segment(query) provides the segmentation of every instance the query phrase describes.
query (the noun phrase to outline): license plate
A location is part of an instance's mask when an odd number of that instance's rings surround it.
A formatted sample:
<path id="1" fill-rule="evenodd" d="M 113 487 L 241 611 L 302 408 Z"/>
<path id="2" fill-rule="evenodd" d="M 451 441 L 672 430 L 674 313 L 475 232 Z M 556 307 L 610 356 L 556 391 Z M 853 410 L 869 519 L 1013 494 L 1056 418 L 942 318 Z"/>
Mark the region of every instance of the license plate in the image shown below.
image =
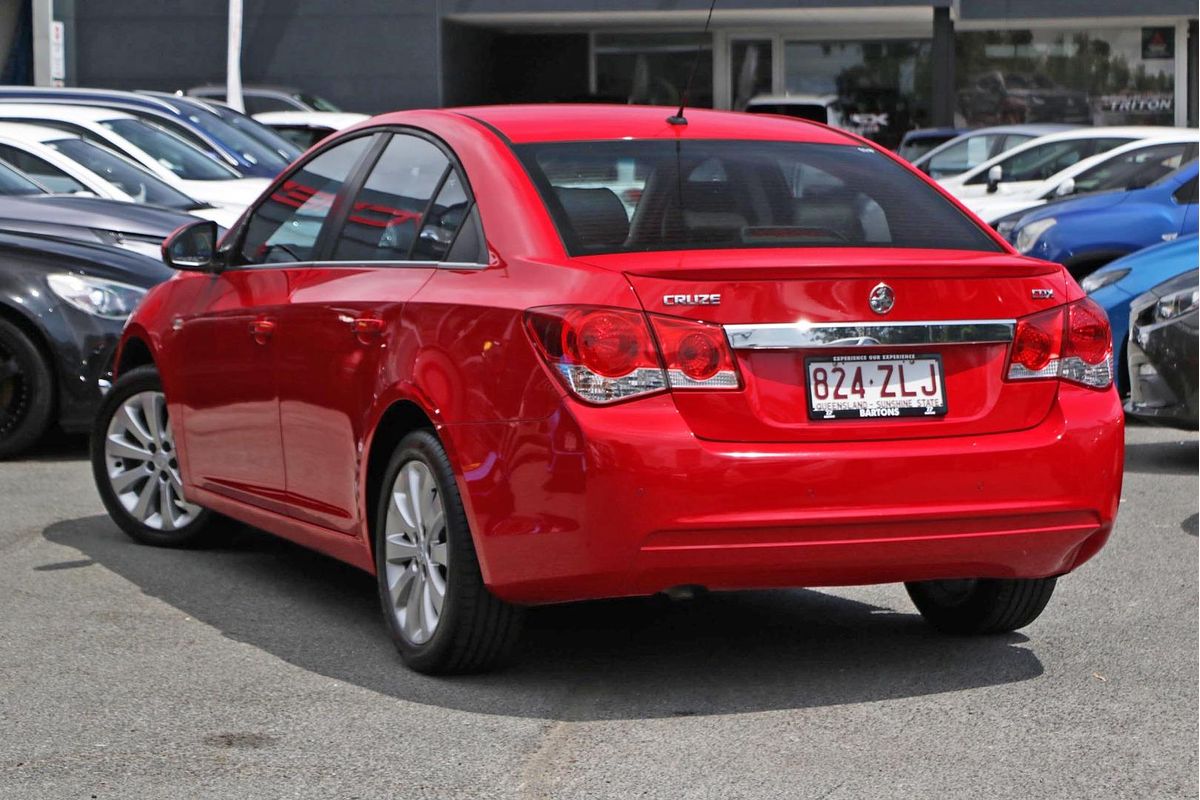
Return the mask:
<path id="1" fill-rule="evenodd" d="M 869 419 L 912 416 L 933 417 L 944 416 L 947 411 L 941 355 L 858 354 L 828 357 L 812 357 L 805 359 L 809 418 L 815 420 L 850 419 Z"/>

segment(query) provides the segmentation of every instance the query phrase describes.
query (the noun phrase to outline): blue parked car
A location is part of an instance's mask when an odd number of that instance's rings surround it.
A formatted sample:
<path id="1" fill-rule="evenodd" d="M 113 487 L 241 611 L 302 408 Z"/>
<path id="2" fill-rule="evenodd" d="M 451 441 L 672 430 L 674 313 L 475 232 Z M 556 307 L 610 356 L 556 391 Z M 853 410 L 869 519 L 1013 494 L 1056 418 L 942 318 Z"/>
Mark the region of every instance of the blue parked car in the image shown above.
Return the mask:
<path id="1" fill-rule="evenodd" d="M 95 106 L 120 110 L 159 125 L 227 164 L 243 176 L 274 178 L 289 164 L 289 158 L 230 125 L 210 108 L 191 98 L 158 97 L 113 90 L 0 86 L 0 101 L 17 102 L 31 102 Z"/>
<path id="2" fill-rule="evenodd" d="M 1193 161 L 1144 188 L 1090 195 L 1041 206 L 1021 218 L 1009 233 L 1009 239 L 1021 253 L 1063 264 L 1077 280 L 1116 259 L 1149 246 L 1190 234 L 1197 230 L 1197 162 Z"/>
<path id="3" fill-rule="evenodd" d="M 1119 387 L 1123 394 L 1129 390 L 1128 359 L 1127 347 L 1130 322 L 1130 304 L 1136 297 L 1175 276 L 1198 267 L 1198 235 L 1193 233 L 1174 240 L 1149 247 L 1117 260 L 1094 272 L 1081 282 L 1081 286 L 1106 312 L 1109 318 L 1114 342 L 1113 353 L 1118 354 L 1117 375 Z"/>

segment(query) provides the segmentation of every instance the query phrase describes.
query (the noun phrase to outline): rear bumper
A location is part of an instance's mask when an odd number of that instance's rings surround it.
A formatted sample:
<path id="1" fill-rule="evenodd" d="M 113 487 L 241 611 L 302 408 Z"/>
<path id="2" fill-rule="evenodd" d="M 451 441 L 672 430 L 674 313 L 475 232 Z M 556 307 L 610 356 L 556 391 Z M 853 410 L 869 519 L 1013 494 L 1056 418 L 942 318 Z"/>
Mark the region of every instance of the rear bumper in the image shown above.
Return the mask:
<path id="1" fill-rule="evenodd" d="M 444 432 L 453 451 L 486 582 L 498 595 L 514 602 L 533 603 L 651 593 L 677 585 L 698 584 L 714 589 L 862 584 L 959 577 L 1041 577 L 1069 572 L 1096 553 L 1110 534 L 1119 499 L 1123 457 L 1123 419 L 1117 394 L 1064 386 L 1051 413 L 1038 426 L 1024 431 L 976 437 L 828 444 L 733 444 L 696 440 L 666 396 L 598 410 L 570 403 L 545 420 L 504 424 L 448 426 Z"/>

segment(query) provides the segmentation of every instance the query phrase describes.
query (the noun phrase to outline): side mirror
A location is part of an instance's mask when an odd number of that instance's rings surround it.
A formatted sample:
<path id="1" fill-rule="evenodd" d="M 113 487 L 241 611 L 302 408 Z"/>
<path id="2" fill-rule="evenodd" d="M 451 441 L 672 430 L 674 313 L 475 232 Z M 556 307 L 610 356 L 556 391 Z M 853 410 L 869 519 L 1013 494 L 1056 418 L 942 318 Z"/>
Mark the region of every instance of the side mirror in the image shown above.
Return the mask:
<path id="1" fill-rule="evenodd" d="M 216 268 L 215 258 L 218 229 L 216 222 L 209 220 L 199 220 L 184 225 L 177 229 L 164 240 L 162 247 L 162 257 L 166 265 L 176 270 L 209 271 Z"/>
<path id="2" fill-rule="evenodd" d="M 998 190 L 999 183 L 1003 180 L 1003 170 L 1001 165 L 994 165 L 988 170 L 987 177 L 987 191 L 990 195 Z"/>
<path id="3" fill-rule="evenodd" d="M 1074 194 L 1076 190 L 1075 178 L 1069 177 L 1059 184 L 1055 190 L 1054 193 L 1056 197 L 1062 197 Z"/>

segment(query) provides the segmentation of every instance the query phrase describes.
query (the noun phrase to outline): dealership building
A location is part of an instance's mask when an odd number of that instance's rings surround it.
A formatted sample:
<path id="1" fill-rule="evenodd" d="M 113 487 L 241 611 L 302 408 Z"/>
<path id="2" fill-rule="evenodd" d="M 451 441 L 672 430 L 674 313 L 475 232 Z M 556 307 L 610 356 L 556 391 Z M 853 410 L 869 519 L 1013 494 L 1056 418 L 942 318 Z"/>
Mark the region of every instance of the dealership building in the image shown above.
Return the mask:
<path id="1" fill-rule="evenodd" d="M 784 0 L 718 0 L 707 33 L 708 2 L 692 0 L 245 0 L 241 72 L 246 83 L 292 84 L 347 109 L 373 112 L 401 108 L 487 103 L 575 101 L 676 104 L 695 65 L 689 104 L 739 110 L 755 97 L 782 96 L 838 106 L 869 135 L 882 124 L 895 131 L 937 125 L 973 126 L 1013 122 L 1197 125 L 1197 6 L 1195 0 Z M 226 3 L 176 0 L 23 0 L 0 11 L 0 60 L 6 81 L 168 90 L 224 80 L 228 17 Z"/>

